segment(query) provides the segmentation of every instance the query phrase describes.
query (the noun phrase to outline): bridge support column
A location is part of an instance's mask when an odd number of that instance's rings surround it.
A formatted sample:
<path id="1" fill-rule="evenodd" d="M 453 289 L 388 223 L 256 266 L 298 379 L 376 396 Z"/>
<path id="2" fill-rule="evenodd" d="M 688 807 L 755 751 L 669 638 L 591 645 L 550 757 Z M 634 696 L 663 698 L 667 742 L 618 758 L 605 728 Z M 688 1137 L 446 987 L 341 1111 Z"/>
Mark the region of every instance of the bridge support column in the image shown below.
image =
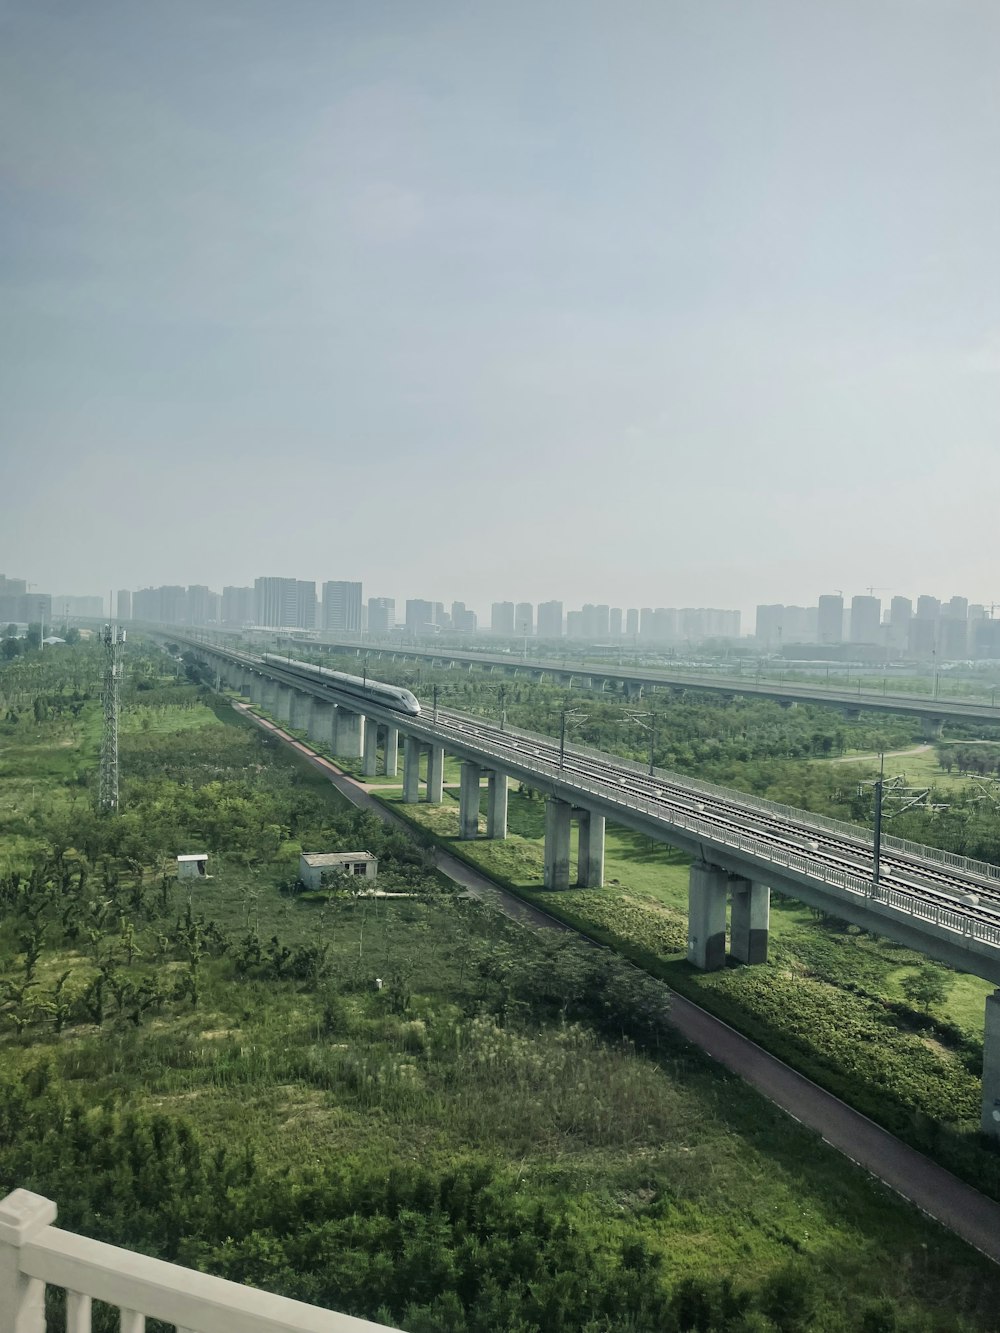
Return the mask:
<path id="1" fill-rule="evenodd" d="M 943 718 L 937 717 L 924 717 L 921 721 L 921 735 L 924 740 L 929 741 L 939 740 L 942 737 L 944 728 L 944 722 Z"/>
<path id="2" fill-rule="evenodd" d="M 734 878 L 730 881 L 731 891 L 731 934 L 730 950 L 733 957 L 744 964 L 761 964 L 767 961 L 769 930 L 770 887 L 742 878 Z"/>
<path id="3" fill-rule="evenodd" d="M 1000 1138 L 1000 988 L 986 998 L 983 1055 L 983 1084 L 981 1129 L 983 1134 L 995 1138 Z"/>
<path id="4" fill-rule="evenodd" d="M 479 826 L 479 813 L 481 794 L 480 786 L 481 768 L 479 764 L 471 761 L 463 761 L 461 768 L 460 803 L 460 839 L 471 840 L 478 838 Z"/>
<path id="5" fill-rule="evenodd" d="M 404 803 L 412 804 L 419 802 L 420 759 L 421 751 L 421 741 L 417 738 L 408 735 L 405 737 L 403 799 Z"/>
<path id="6" fill-rule="evenodd" d="M 391 726 L 387 726 L 385 744 L 385 775 L 391 777 L 396 776 L 398 771 L 398 728 Z"/>
<path id="7" fill-rule="evenodd" d="M 252 703 L 259 706 L 261 695 L 261 677 L 255 673 L 251 672 L 248 677 L 247 688 L 247 693 Z"/>
<path id="8" fill-rule="evenodd" d="M 726 916 L 728 877 L 724 869 L 697 860 L 690 866 L 689 893 L 689 919 L 687 949 L 687 961 L 701 970 L 716 970 L 725 966 L 726 944 Z"/>
<path id="9" fill-rule="evenodd" d="M 493 770 L 488 773 L 487 837 L 491 839 L 507 839 L 508 792 L 507 773 Z"/>
<path id="10" fill-rule="evenodd" d="M 432 744 L 429 749 L 427 772 L 427 786 L 426 799 L 428 803 L 439 804 L 443 801 L 444 765 L 445 754 L 444 747 Z"/>
<path id="11" fill-rule="evenodd" d="M 314 698 L 308 725 L 308 735 L 315 743 L 328 747 L 332 746 L 333 740 L 335 705 L 329 702 Z"/>
<path id="12" fill-rule="evenodd" d="M 280 688 L 277 683 L 265 677 L 262 681 L 261 694 L 261 706 L 264 711 L 273 717 L 278 717 L 278 705 Z"/>
<path id="13" fill-rule="evenodd" d="M 308 731 L 311 714 L 312 699 L 310 695 L 299 691 L 295 691 L 292 698 L 289 721 L 291 730 Z"/>
<path id="14" fill-rule="evenodd" d="M 341 757 L 356 759 L 362 757 L 364 742 L 364 715 L 338 707 L 337 745 L 336 754 Z"/>
<path id="15" fill-rule="evenodd" d="M 279 720 L 285 723 L 290 723 L 292 711 L 294 690 L 290 687 L 278 684 L 275 712 Z"/>
<path id="16" fill-rule="evenodd" d="M 544 884 L 546 888 L 560 889 L 569 887 L 570 839 L 572 806 L 568 803 L 550 796 L 546 802 L 545 819 L 544 868 Z"/>
<path id="17" fill-rule="evenodd" d="M 372 718 L 366 718 L 364 728 L 364 742 L 362 775 L 371 778 L 377 774 L 377 759 L 378 725 Z"/>
<path id="18" fill-rule="evenodd" d="M 605 817 L 582 808 L 577 812 L 579 822 L 578 845 L 578 867 L 577 882 L 578 886 L 598 888 L 603 887 L 604 873 Z"/>

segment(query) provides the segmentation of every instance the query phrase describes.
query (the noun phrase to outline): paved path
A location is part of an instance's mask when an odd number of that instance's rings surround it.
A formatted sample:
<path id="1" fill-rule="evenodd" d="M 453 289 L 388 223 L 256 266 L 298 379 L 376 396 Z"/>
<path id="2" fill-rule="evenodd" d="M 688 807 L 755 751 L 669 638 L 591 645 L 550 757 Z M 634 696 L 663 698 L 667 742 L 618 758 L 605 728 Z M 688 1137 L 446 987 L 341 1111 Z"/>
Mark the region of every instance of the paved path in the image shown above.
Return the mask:
<path id="1" fill-rule="evenodd" d="M 719 1019 L 672 990 L 670 1020 L 680 1033 L 727 1069 L 738 1075 L 802 1124 L 817 1131 L 826 1142 L 995 1262 L 1000 1264 L 1000 1205 L 965 1183 L 775 1057 Z M 443 873 L 477 897 L 490 902 L 518 922 L 544 928 L 571 929 L 563 923 L 517 898 L 447 851 L 437 849 L 436 864 Z M 310 748 L 236 702 L 234 707 L 293 747 L 353 803 L 378 815 L 385 822 L 412 832 L 412 826 L 374 799 L 364 787 Z"/>

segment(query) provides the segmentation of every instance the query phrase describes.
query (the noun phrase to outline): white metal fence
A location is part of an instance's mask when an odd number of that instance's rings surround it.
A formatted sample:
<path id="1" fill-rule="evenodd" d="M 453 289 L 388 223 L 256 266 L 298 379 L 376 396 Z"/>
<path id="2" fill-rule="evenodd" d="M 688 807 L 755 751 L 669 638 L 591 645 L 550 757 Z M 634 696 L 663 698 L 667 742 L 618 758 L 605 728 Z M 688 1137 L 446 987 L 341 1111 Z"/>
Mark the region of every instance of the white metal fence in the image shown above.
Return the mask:
<path id="1" fill-rule="evenodd" d="M 76 1235 L 52 1226 L 58 1209 L 53 1201 L 19 1188 L 0 1202 L 0 1333 L 45 1333 L 45 1291 L 48 1286 L 66 1291 L 66 1333 L 90 1333 L 92 1303 L 97 1300 L 120 1310 L 120 1333 L 143 1333 L 147 1316 L 174 1326 L 178 1333 L 396 1333 L 385 1326 L 292 1300 Z"/>

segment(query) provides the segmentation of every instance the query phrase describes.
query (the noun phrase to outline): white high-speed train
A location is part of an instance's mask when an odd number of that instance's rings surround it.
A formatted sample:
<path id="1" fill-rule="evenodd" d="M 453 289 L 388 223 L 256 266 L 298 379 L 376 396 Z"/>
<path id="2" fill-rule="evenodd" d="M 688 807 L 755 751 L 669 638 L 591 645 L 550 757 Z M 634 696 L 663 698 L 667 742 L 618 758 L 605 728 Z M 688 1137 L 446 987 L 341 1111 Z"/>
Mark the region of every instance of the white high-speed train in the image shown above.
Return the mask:
<path id="1" fill-rule="evenodd" d="M 419 715 L 421 711 L 420 703 L 409 690 L 376 681 L 347 674 L 273 654 L 266 653 L 262 655 L 264 661 L 285 671 L 328 684 L 342 694 L 371 702 L 413 716 Z"/>

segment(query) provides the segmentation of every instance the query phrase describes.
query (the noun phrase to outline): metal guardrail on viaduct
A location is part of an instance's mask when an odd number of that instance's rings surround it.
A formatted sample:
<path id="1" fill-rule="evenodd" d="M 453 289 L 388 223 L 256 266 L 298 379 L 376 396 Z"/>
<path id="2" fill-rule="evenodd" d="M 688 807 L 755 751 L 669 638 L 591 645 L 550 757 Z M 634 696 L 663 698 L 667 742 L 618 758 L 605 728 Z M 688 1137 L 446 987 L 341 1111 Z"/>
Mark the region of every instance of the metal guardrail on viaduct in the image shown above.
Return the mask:
<path id="1" fill-rule="evenodd" d="M 753 674 L 739 675 L 700 674 L 627 666 L 623 663 L 587 662 L 523 657 L 519 655 L 390 645 L 346 639 L 311 641 L 309 647 L 324 650 L 342 650 L 375 660 L 381 657 L 422 660 L 437 663 L 488 668 L 513 674 L 522 673 L 597 684 L 616 682 L 639 689 L 672 688 L 761 697 L 785 703 L 813 703 L 831 705 L 853 712 L 862 709 L 916 716 L 935 727 L 947 720 L 1000 725 L 1000 705 L 993 700 L 966 700 L 899 693 L 853 687 L 836 687 L 759 679 Z"/>
<path id="2" fill-rule="evenodd" d="M 731 899 L 729 954 L 747 965 L 767 961 L 771 888 L 1000 986 L 1000 868 L 900 840 L 884 839 L 879 877 L 874 876 L 872 836 L 868 830 L 662 771 L 651 774 L 626 760 L 580 747 L 562 748 L 550 738 L 506 729 L 448 709 L 411 717 L 371 698 L 348 694 L 311 664 L 274 661 L 161 631 L 161 637 L 184 643 L 215 671 L 220 687 L 223 683 L 336 756 L 362 758 L 365 775 L 377 774 L 381 750 L 385 773 L 396 774 L 400 736 L 404 740 L 403 800 L 441 802 L 445 752 L 462 760 L 459 812 L 460 837 L 480 837 L 481 778 L 488 777 L 486 836 L 506 837 L 508 779 L 513 778 L 546 795 L 545 884 L 553 888 L 569 886 L 571 824 L 578 824 L 578 883 L 595 888 L 603 885 L 606 819 L 692 855 L 687 960 L 700 969 L 720 968 L 726 962 L 727 902 Z M 986 999 L 982 1131 L 1000 1138 L 1000 989 Z M 426 752 L 426 780 L 420 761 Z"/>

